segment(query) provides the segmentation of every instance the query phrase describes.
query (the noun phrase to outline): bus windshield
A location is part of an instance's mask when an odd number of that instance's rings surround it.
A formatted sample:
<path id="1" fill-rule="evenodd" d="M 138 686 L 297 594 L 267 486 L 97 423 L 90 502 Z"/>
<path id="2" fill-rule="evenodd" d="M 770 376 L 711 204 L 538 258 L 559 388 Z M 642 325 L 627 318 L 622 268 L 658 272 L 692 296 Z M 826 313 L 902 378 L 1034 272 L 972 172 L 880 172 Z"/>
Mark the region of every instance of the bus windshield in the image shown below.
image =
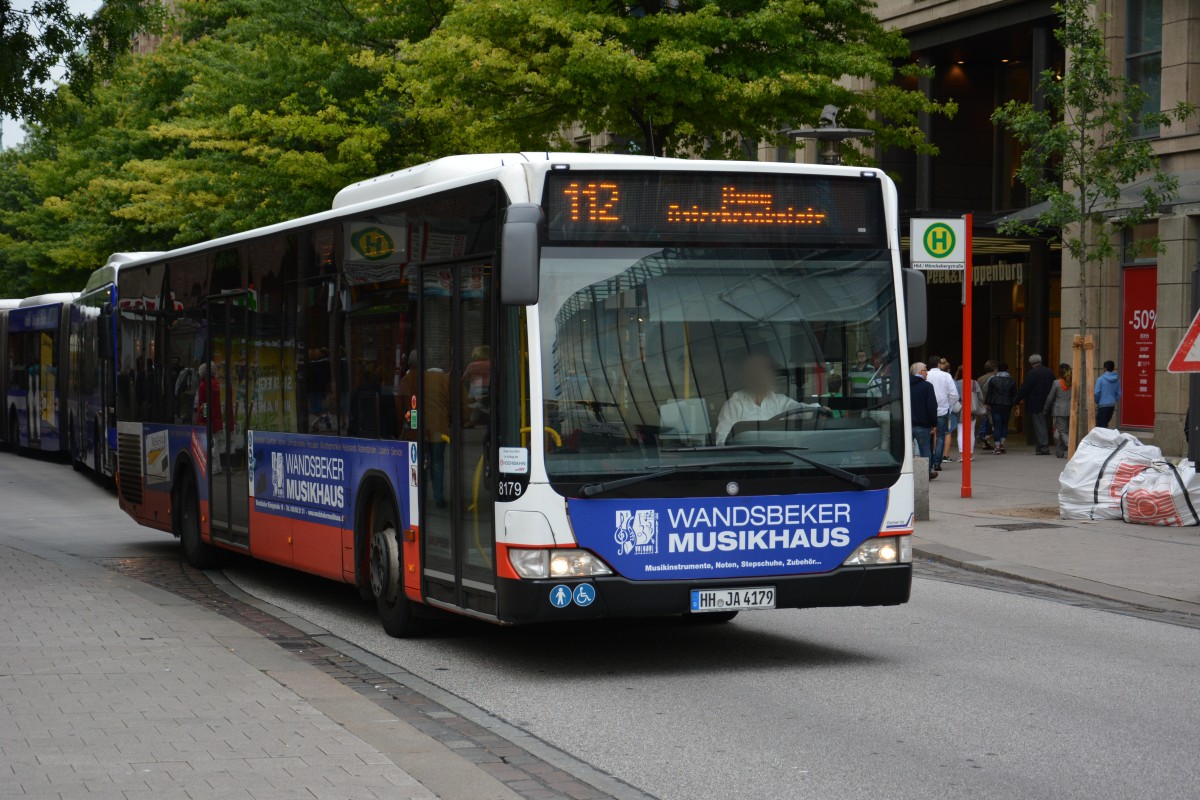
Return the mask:
<path id="1" fill-rule="evenodd" d="M 889 485 L 898 474 L 904 453 L 897 309 L 891 258 L 887 250 L 696 247 L 550 247 L 543 250 L 540 310 L 547 426 L 560 434 L 547 444 L 546 466 L 551 481 L 571 496 L 582 487 L 629 476 L 659 474 L 663 479 L 628 482 L 627 494 L 699 494 L 708 482 L 736 480 L 750 492 L 795 492 L 797 480 L 832 483 L 830 467 L 873 477 L 873 486 Z"/>

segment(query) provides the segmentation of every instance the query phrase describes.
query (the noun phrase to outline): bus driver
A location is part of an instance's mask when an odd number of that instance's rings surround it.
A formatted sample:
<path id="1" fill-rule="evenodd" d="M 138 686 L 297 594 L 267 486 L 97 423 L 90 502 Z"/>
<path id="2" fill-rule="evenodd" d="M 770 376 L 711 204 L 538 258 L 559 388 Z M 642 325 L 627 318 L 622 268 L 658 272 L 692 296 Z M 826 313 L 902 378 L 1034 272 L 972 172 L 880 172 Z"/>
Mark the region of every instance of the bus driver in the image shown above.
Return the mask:
<path id="1" fill-rule="evenodd" d="M 716 432 L 716 445 L 723 445 L 735 423 L 747 421 L 765 421 L 789 411 L 797 409 L 811 409 L 814 413 L 828 410 L 819 404 L 802 403 L 773 390 L 777 370 L 773 359 L 766 353 L 759 352 L 750 354 L 743 363 L 744 388 L 732 394 L 720 410 Z"/>

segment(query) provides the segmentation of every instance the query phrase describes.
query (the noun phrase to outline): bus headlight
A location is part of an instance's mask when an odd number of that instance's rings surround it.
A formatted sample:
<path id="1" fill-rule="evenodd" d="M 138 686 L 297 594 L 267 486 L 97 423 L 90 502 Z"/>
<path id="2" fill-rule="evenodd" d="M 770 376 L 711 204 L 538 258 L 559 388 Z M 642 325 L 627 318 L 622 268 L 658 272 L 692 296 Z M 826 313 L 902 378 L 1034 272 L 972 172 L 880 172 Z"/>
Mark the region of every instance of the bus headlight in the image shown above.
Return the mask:
<path id="1" fill-rule="evenodd" d="M 863 565 L 879 565 L 912 563 L 912 548 L 911 537 L 907 535 L 900 536 L 877 537 L 866 540 L 842 563 L 846 566 Z"/>
<path id="2" fill-rule="evenodd" d="M 569 578 L 611 575 L 612 571 L 604 562 L 588 551 L 573 549 L 509 548 L 509 559 L 514 571 L 522 578 L 528 579 L 549 578 Z"/>

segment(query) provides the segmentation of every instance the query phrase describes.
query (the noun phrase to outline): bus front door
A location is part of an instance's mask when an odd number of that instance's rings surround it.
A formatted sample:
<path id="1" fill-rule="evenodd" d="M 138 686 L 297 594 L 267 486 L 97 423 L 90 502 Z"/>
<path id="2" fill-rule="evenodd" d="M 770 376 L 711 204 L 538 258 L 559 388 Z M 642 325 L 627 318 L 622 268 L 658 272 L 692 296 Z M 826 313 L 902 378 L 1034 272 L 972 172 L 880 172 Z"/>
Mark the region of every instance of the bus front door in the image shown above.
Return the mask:
<path id="1" fill-rule="evenodd" d="M 207 413 L 211 532 L 214 539 L 245 548 L 249 547 L 249 487 L 246 439 L 249 408 L 247 357 L 249 350 L 249 305 L 252 297 L 247 293 L 230 293 L 211 298 L 208 304 L 208 349 L 210 366 Z"/>
<path id="2" fill-rule="evenodd" d="M 491 356 L 494 327 L 491 265 L 473 263 L 425 269 L 422 273 L 420 351 L 421 388 L 418 418 L 423 451 L 419 481 L 421 486 L 420 521 L 423 543 L 424 588 L 427 598 L 486 616 L 496 615 L 494 553 L 494 500 L 491 490 Z"/>

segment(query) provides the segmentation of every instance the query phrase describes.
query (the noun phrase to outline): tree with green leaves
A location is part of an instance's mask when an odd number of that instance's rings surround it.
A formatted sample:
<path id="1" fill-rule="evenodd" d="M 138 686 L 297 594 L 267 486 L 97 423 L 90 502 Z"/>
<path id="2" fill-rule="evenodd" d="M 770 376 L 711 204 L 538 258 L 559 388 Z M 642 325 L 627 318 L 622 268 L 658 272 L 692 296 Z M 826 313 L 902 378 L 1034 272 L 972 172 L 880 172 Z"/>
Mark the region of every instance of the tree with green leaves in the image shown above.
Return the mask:
<path id="1" fill-rule="evenodd" d="M 1079 337 L 1090 335 L 1089 289 L 1099 283 L 1093 274 L 1104 261 L 1117 255 L 1120 233 L 1152 217 L 1177 190 L 1177 181 L 1164 171 L 1149 139 L 1141 132 L 1185 121 L 1196 109 L 1185 102 L 1165 111 L 1149 110 L 1145 91 L 1117 72 L 1109 59 L 1098 13 L 1092 0 L 1062 0 L 1053 7 L 1061 22 L 1053 34 L 1067 52 L 1067 67 L 1061 75 L 1050 69 L 1041 74 L 1037 88 L 1045 102 L 1042 110 L 1029 103 L 1010 101 L 993 113 L 992 122 L 1007 129 L 1024 148 L 1017 176 L 1029 188 L 1034 201 L 1047 203 L 1032 222 L 1009 221 L 1000 226 L 1003 234 L 1060 239 L 1064 249 L 1079 266 Z M 1091 387 L 1075 392 L 1078 420 L 1091 419 L 1093 398 Z M 1119 207 L 1123 190 L 1139 179 L 1145 180 L 1138 205 Z M 1084 350 L 1082 374 L 1074 376 L 1080 386 L 1091 354 Z"/>
<path id="2" fill-rule="evenodd" d="M 110 77 L 86 99 L 63 87 L 53 113 L 33 128 L 25 146 L 0 154 L 0 280 L 9 294 L 74 288 L 112 252 L 176 247 L 328 209 L 333 195 L 347 183 L 424 160 L 436 147 L 412 119 L 407 98 L 398 88 L 384 85 L 370 64 L 366 25 L 337 0 L 299 0 L 303 13 L 297 13 L 297 0 L 185 0 L 156 52 L 122 57 Z"/>
<path id="3" fill-rule="evenodd" d="M 73 12 L 66 0 L 36 0 L 27 8 L 16 8 L 11 0 L 0 0 L 0 112 L 17 118 L 38 119 L 45 115 L 55 96 L 53 81 L 58 77 L 73 86 L 77 94 L 86 92 L 98 78 L 107 75 L 117 58 L 127 50 L 130 39 L 157 19 L 158 4 L 139 0 L 107 0 L 95 14 L 90 16 Z"/>
<path id="4" fill-rule="evenodd" d="M 916 71 L 895 66 L 911 56 L 904 38 L 878 23 L 871 0 L 639 0 L 474 0 L 450 5 L 433 34 L 417 42 L 400 42 L 398 60 L 387 64 L 412 90 L 418 117 L 456 137 L 460 150 L 562 147 L 559 135 L 576 123 L 589 132 L 608 132 L 629 143 L 633 152 L 657 155 L 748 158 L 762 141 L 787 145 L 786 129 L 815 124 L 827 103 L 841 108 L 840 123 L 875 130 L 875 144 L 933 150 L 916 125 L 918 111 L 952 111 L 898 85 L 898 76 Z"/>

